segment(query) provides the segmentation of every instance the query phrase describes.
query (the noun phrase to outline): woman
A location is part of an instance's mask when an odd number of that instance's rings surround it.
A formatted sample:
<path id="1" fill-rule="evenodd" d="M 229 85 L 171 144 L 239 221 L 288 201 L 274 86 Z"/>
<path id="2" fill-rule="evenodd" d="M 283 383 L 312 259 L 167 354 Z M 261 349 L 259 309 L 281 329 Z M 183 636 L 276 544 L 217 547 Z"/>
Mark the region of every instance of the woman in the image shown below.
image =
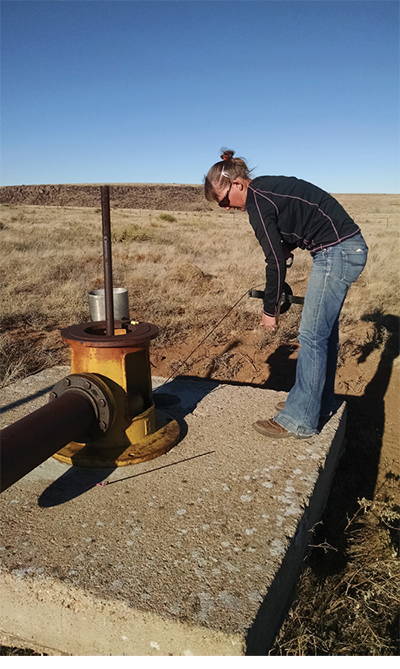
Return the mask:
<path id="1" fill-rule="evenodd" d="M 330 195 L 314 185 L 294 177 L 274 176 L 262 176 L 252 179 L 250 170 L 243 158 L 234 158 L 234 152 L 225 150 L 221 161 L 213 165 L 205 178 L 205 196 L 228 210 L 232 208 L 247 211 L 251 225 L 264 252 L 266 263 L 266 285 L 262 323 L 268 332 L 276 330 L 278 306 L 286 274 L 286 261 L 295 247 L 309 250 L 314 260 L 305 298 L 298 338 L 301 345 L 297 362 L 295 383 L 285 402 L 278 405 L 279 413 L 272 419 L 258 421 L 252 426 L 259 432 L 274 439 L 288 437 L 307 438 L 318 432 L 319 421 L 333 413 L 334 389 L 338 350 L 338 328 L 340 312 L 349 287 L 358 278 L 366 263 L 368 250 L 359 228 L 339 203 Z"/>

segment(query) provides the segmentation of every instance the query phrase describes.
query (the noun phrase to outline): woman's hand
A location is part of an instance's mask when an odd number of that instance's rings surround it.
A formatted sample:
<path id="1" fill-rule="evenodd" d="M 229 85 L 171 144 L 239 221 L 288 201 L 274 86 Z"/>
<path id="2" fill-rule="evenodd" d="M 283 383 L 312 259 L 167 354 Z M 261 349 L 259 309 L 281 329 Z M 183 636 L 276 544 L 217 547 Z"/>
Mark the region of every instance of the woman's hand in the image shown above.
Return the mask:
<path id="1" fill-rule="evenodd" d="M 263 313 L 262 322 L 262 324 L 268 332 L 272 332 L 276 330 L 278 326 L 276 320 L 277 319 L 273 316 L 268 316 L 267 314 Z"/>

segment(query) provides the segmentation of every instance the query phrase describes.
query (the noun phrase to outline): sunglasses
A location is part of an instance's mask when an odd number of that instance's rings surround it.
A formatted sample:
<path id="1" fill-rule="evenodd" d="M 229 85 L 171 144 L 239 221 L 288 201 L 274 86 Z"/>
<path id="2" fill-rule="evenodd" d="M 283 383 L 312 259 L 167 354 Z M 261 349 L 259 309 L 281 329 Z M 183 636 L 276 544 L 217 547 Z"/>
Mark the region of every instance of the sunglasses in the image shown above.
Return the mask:
<path id="1" fill-rule="evenodd" d="M 218 203 L 219 207 L 230 207 L 229 195 L 233 184 L 231 183 L 229 188 L 222 200 L 221 199 Z"/>

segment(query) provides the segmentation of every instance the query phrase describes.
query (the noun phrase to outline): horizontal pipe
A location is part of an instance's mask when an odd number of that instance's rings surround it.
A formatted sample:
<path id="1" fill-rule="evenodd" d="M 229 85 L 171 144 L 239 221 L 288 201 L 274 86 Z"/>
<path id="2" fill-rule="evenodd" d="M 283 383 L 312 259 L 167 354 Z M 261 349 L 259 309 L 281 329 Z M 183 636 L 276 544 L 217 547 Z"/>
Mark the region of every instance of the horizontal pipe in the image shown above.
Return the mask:
<path id="1" fill-rule="evenodd" d="M 0 492 L 4 491 L 70 442 L 77 440 L 88 433 L 97 421 L 95 410 L 89 398 L 78 392 L 68 391 L 39 409 L 9 426 L 1 431 L 0 473 Z"/>

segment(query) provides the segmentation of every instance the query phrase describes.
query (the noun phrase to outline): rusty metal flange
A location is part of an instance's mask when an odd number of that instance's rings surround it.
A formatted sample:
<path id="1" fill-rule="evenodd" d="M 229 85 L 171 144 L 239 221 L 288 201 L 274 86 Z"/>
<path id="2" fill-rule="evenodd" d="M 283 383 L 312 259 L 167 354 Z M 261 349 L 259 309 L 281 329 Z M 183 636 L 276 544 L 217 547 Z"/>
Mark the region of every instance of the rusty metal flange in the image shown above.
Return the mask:
<path id="1" fill-rule="evenodd" d="M 133 324 L 122 321 L 115 321 L 115 329 L 120 333 L 113 335 L 106 335 L 106 321 L 99 321 L 97 322 L 91 322 L 74 325 L 61 330 L 61 335 L 65 342 L 79 342 L 84 346 L 95 347 L 118 348 L 135 347 L 139 348 L 148 346 L 150 341 L 159 335 L 159 330 L 157 326 L 148 323 L 140 322 L 137 324 Z"/>
<path id="2" fill-rule="evenodd" d="M 76 441 L 88 441 L 88 436 L 92 439 L 98 438 L 107 431 L 113 422 L 115 414 L 115 405 L 112 394 L 105 382 L 98 375 L 87 373 L 81 374 L 70 374 L 55 385 L 50 393 L 49 398 L 50 402 L 58 397 L 68 392 L 77 392 L 83 395 L 90 400 L 94 408 L 96 414 L 97 422 L 90 434 L 91 435 L 84 435 Z"/>

